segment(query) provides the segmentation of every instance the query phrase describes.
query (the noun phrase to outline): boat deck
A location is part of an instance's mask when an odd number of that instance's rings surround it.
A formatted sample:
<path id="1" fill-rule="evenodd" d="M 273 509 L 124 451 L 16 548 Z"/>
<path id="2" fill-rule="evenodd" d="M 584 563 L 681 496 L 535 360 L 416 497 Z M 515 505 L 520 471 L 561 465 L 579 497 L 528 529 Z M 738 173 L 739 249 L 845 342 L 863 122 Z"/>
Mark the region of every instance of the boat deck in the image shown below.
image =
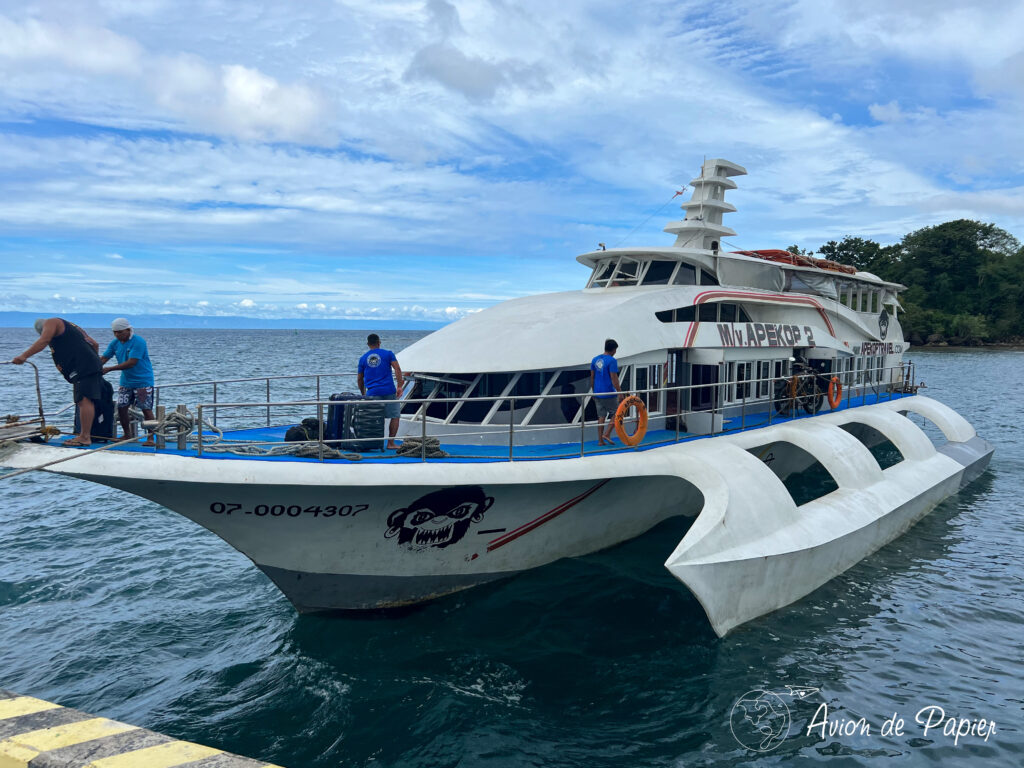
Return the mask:
<path id="1" fill-rule="evenodd" d="M 617 439 L 613 446 L 597 446 L 596 426 L 587 425 L 587 434 L 595 438 L 584 442 L 582 448 L 579 441 L 569 443 L 516 445 L 511 452 L 508 445 L 478 445 L 442 443 L 440 448 L 450 456 L 443 458 L 427 458 L 432 462 L 463 463 L 479 463 L 512 461 L 536 461 L 577 458 L 582 454 L 588 456 L 647 450 L 671 444 L 761 428 L 786 422 L 814 418 L 805 414 L 787 417 L 761 412 L 724 420 L 723 429 L 713 435 L 699 435 L 671 430 L 649 430 L 640 444 L 634 447 L 621 445 Z M 248 451 L 271 448 L 275 445 L 285 445 L 284 435 L 291 424 L 225 431 L 221 442 L 215 446 L 205 446 L 200 458 L 214 460 L 251 460 L 281 462 L 320 462 L 319 457 L 301 457 L 293 455 L 262 455 Z M 400 456 L 393 450 L 363 452 L 360 459 L 349 458 L 323 459 L 324 463 L 351 463 L 355 461 L 396 464 L 422 462 L 420 455 Z M 835 411 L 911 396 L 897 393 L 877 395 L 870 393 L 844 400 Z M 110 451 L 156 454 L 156 447 L 144 445 L 141 441 L 113 447 Z M 194 445 L 185 450 L 178 450 L 171 441 L 167 447 L 159 450 L 159 454 L 193 457 L 198 455 Z M 60 445 L 73 436 L 68 435 L 52 441 L 51 445 Z M 92 446 L 77 450 L 89 450 L 104 446 L 104 442 L 94 442 Z M 231 452 L 229 448 L 239 448 L 242 452 Z M 821 414 L 830 412 L 826 405 Z"/>

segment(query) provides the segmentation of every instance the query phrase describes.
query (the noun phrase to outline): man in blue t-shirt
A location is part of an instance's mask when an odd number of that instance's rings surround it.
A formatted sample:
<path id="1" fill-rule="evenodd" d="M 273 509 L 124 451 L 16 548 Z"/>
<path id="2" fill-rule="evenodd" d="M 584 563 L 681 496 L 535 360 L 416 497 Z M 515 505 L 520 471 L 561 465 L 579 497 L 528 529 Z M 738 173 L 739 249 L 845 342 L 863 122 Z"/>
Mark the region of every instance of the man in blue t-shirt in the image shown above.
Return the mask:
<path id="1" fill-rule="evenodd" d="M 125 437 L 136 436 L 129 415 L 129 408 L 133 403 L 142 410 L 145 419 L 153 421 L 154 391 L 154 375 L 145 340 L 133 332 L 130 322 L 124 318 L 116 318 L 111 324 L 115 339 L 111 341 L 101 357 L 101 362 L 105 364 L 110 359 L 116 357 L 118 364 L 103 367 L 102 374 L 114 371 L 121 370 L 120 383 L 117 395 L 118 416 Z M 150 444 L 153 439 L 151 434 L 145 443 Z"/>
<path id="2" fill-rule="evenodd" d="M 610 435 L 613 425 L 612 416 L 617 408 L 621 390 L 618 374 L 618 365 L 614 356 L 618 346 L 614 339 L 606 339 L 604 347 L 604 353 L 593 358 L 591 365 L 591 386 L 598 417 L 598 446 L 615 444 Z"/>
<path id="3" fill-rule="evenodd" d="M 390 419 L 387 448 L 392 449 L 398 448 L 394 439 L 397 434 L 399 423 L 401 406 L 397 399 L 401 398 L 404 386 L 403 373 L 393 352 L 380 348 L 380 337 L 373 333 L 367 336 L 368 351 L 361 356 L 358 365 L 358 385 L 361 393 L 372 399 L 390 401 L 385 404 L 385 417 Z M 395 380 L 391 378 L 394 370 Z"/>

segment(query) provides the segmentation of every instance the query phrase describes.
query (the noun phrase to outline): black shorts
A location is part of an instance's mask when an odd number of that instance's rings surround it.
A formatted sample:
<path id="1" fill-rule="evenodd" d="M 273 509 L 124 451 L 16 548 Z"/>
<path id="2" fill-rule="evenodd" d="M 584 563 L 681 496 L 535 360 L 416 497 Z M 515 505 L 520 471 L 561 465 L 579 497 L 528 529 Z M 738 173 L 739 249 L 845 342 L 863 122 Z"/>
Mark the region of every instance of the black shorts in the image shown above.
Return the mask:
<path id="1" fill-rule="evenodd" d="M 101 386 L 102 376 L 98 371 L 97 373 L 81 377 L 79 377 L 73 385 L 73 402 L 78 403 L 85 398 L 93 400 L 99 400 L 102 396 Z"/>

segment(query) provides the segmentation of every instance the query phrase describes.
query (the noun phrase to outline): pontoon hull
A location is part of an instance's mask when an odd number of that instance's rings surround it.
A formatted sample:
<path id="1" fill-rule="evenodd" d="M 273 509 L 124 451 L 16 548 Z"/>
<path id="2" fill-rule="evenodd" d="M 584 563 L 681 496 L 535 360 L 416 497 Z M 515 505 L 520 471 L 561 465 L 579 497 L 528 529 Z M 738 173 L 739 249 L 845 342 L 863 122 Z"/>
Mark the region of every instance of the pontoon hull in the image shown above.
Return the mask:
<path id="1" fill-rule="evenodd" d="M 436 462 L 402 464 L 204 459 L 170 455 L 88 454 L 51 470 L 115 487 L 160 503 L 214 532 L 260 567 L 301 612 L 407 606 L 563 559 L 588 554 L 636 537 L 669 517 L 683 515 L 697 518 L 665 564 L 700 600 L 716 632 L 722 635 L 746 621 L 796 601 L 906 531 L 936 505 L 983 471 L 993 451 L 960 416 L 933 400 L 912 397 L 773 426 L 639 451 L 543 461 L 470 463 Z M 817 459 L 840 485 L 837 491 L 797 507 L 779 477 Z M 905 460 L 883 471 L 862 442 L 851 434 L 867 426 L 893 441 Z M 27 445 L 4 461 L 10 466 L 30 466 L 67 453 L 61 449 Z M 918 427 L 899 413 L 923 413 L 941 428 L 950 441 L 938 450 Z"/>

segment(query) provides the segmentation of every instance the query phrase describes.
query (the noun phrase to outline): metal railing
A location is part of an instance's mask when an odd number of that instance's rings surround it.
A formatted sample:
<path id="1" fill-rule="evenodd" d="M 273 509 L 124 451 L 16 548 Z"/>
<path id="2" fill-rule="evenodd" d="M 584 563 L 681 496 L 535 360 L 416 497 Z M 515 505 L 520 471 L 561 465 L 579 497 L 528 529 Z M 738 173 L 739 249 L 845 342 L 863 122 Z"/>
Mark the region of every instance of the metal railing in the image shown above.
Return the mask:
<path id="1" fill-rule="evenodd" d="M 219 387 L 229 384 L 256 382 L 265 382 L 266 390 L 266 424 L 270 426 L 271 382 L 276 381 L 310 379 L 315 380 L 315 396 L 311 403 L 322 399 L 322 379 L 352 379 L 355 387 L 356 374 L 348 373 L 312 373 L 310 374 L 296 374 L 212 380 L 154 385 L 154 406 L 159 406 L 163 390 L 186 388 L 211 387 L 214 407 L 218 404 L 218 391 Z M 213 422 L 216 426 L 216 408 L 214 408 Z"/>
<path id="2" fill-rule="evenodd" d="M 914 364 L 909 362 L 898 365 L 828 373 L 814 372 L 697 384 L 649 387 L 628 392 L 660 406 L 649 415 L 653 429 L 634 450 L 770 425 L 786 420 L 812 417 L 826 407 L 827 393 L 821 382 L 837 377 L 844 386 L 837 410 L 875 403 L 914 392 Z M 435 397 L 404 397 L 400 402 L 404 411 L 398 440 L 420 438 L 420 450 L 412 458 L 429 459 L 426 437 L 438 438 L 447 449 L 459 449 L 453 457 L 503 461 L 579 457 L 607 451 L 593 445 L 599 420 L 586 417 L 593 394 L 576 392 L 562 394 Z M 218 412 L 249 412 L 257 407 L 266 411 L 266 426 L 271 426 L 271 413 L 304 413 L 317 418 L 317 439 L 292 443 L 317 449 L 316 459 L 325 461 L 325 449 L 350 450 L 353 445 L 387 439 L 383 431 L 380 436 L 325 438 L 325 424 L 332 407 L 381 408 L 381 401 L 322 399 L 321 379 L 351 374 L 306 374 L 164 385 L 164 390 L 178 387 L 211 386 L 234 383 L 266 381 L 265 401 L 224 402 L 216 398 L 196 405 L 199 440 L 194 442 L 197 455 L 204 455 L 202 422 L 208 415 L 216 426 Z M 563 423 L 520 424 L 517 419 L 517 402 L 528 412 L 537 401 L 575 401 L 577 418 Z M 508 420 L 484 425 L 472 422 L 446 423 L 445 419 L 429 416 L 428 408 L 452 406 L 459 403 L 480 403 L 488 413 L 508 414 Z M 314 399 L 273 401 L 269 397 L 271 380 L 315 378 L 317 391 Z M 226 446 L 246 446 L 246 450 L 283 445 L 279 436 L 244 435 L 245 430 L 236 430 L 222 441 L 218 451 L 224 451 Z M 817 395 L 785 404 L 779 392 L 799 381 L 818 379 Z M 627 425 L 636 419 L 635 415 L 625 418 Z M 243 427 L 244 419 L 230 419 Z M 508 435 L 498 442 L 499 432 Z"/>
<path id="3" fill-rule="evenodd" d="M 607 451 L 593 444 L 599 420 L 589 415 L 593 394 L 586 392 L 528 395 L 465 396 L 439 397 L 435 391 L 424 397 L 403 397 L 402 429 L 396 439 L 421 438 L 420 460 L 429 459 L 426 438 L 437 437 L 448 449 L 459 448 L 456 457 L 506 461 L 579 457 Z M 682 385 L 661 385 L 629 391 L 659 406 L 649 414 L 651 430 L 635 450 L 694 439 L 698 437 L 767 426 L 785 420 L 810 417 L 826 405 L 812 403 L 809 412 L 801 402 L 780 409 L 779 385 L 811 378 L 842 381 L 843 396 L 836 408 L 850 408 L 916 392 L 914 363 L 908 361 L 895 366 L 865 368 L 821 374 L 817 372 Z M 218 418 L 230 432 L 218 450 L 235 445 L 251 449 L 283 445 L 280 436 L 264 439 L 242 434 L 254 424 L 247 416 L 255 409 L 264 410 L 264 427 L 271 427 L 275 415 L 280 419 L 315 415 L 319 426 L 316 440 L 295 442 L 315 449 L 318 460 L 325 461 L 325 449 L 345 450 L 372 437 L 325 439 L 325 418 L 335 406 L 368 407 L 365 400 L 342 401 L 323 398 L 323 380 L 356 379 L 352 373 L 312 373 L 176 383 L 156 386 L 158 415 L 169 409 L 159 405 L 160 393 L 207 387 L 213 396 L 195 405 L 198 438 L 191 441 L 198 456 L 204 454 L 204 419 L 219 432 Z M 439 411 L 473 403 L 485 406 L 484 411 L 495 416 L 489 423 L 453 421 L 429 415 L 432 407 Z M 519 423 L 536 413 L 538 402 L 554 401 L 556 414 L 567 399 L 573 401 L 576 416 L 561 423 Z M 310 380 L 313 391 L 309 399 L 272 400 L 272 382 Z M 262 383 L 263 400 L 223 402 L 221 388 L 227 385 Z M 189 449 L 184 434 L 176 442 L 181 450 Z M 74 406 L 67 406 L 46 418 L 66 412 Z M 158 439 L 158 450 L 164 450 L 163 440 Z"/>

